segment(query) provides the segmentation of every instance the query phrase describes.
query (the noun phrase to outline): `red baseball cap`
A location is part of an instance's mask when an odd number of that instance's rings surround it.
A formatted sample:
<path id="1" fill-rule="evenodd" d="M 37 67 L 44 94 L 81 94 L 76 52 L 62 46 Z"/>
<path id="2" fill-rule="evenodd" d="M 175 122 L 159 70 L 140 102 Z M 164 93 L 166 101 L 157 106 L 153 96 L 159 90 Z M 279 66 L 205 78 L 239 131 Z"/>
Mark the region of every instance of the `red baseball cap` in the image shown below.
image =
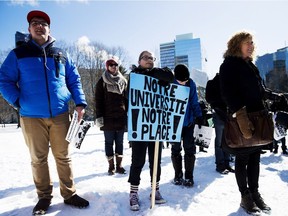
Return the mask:
<path id="1" fill-rule="evenodd" d="M 29 24 L 34 17 L 39 17 L 44 19 L 48 24 L 49 26 L 50 24 L 50 18 L 45 12 L 37 10 L 32 10 L 34 11 L 30 11 L 27 15 L 27 20 Z"/>

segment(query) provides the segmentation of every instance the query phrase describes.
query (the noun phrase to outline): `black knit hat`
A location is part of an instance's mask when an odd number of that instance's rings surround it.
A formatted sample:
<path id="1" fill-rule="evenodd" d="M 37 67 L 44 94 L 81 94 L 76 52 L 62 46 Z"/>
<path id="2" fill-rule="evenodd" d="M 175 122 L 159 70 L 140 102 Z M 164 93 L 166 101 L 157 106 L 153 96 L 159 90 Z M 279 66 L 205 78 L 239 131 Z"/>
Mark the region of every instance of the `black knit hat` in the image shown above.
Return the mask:
<path id="1" fill-rule="evenodd" d="M 174 69 L 174 71 L 175 79 L 181 81 L 185 81 L 189 80 L 190 75 L 189 70 L 186 65 L 182 64 L 178 64 Z"/>

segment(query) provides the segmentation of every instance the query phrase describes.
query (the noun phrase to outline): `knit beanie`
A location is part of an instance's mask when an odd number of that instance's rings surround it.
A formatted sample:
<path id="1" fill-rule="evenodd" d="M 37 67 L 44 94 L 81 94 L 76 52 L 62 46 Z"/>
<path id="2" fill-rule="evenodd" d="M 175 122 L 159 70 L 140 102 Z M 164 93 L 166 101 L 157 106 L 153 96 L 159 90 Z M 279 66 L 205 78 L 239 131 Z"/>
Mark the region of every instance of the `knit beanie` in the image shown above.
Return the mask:
<path id="1" fill-rule="evenodd" d="M 178 64 L 174 69 L 174 71 L 175 79 L 181 81 L 185 81 L 189 80 L 190 75 L 189 70 L 186 65 L 182 64 Z"/>
<path id="2" fill-rule="evenodd" d="M 109 65 L 112 64 L 118 64 L 116 65 L 120 64 L 117 62 L 119 61 L 118 57 L 112 56 L 114 57 L 109 58 L 106 62 L 106 70 L 108 70 Z"/>

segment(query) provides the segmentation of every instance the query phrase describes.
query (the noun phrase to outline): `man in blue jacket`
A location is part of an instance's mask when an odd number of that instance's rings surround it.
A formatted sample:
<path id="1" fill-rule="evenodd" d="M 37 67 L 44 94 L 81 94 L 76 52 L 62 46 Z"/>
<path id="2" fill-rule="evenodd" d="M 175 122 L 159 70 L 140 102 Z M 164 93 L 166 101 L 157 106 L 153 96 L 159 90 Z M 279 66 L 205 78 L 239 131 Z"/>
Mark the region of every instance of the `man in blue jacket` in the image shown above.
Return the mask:
<path id="1" fill-rule="evenodd" d="M 25 141 L 30 153 L 33 178 L 36 187 L 39 200 L 33 210 L 33 214 L 45 214 L 51 203 L 53 185 L 50 177 L 48 163 L 49 143 L 56 162 L 59 179 L 60 189 L 61 194 L 64 199 L 64 203 L 81 208 L 87 207 L 90 203 L 76 194 L 72 171 L 71 159 L 69 155 L 69 144 L 65 139 L 69 126 L 68 102 L 72 96 L 79 116 L 79 120 L 84 116 L 86 104 L 87 105 L 77 69 L 68 55 L 62 50 L 53 46 L 55 39 L 50 36 L 50 17 L 44 12 L 35 10 L 28 13 L 27 18 L 29 25 L 28 29 L 30 34 L 29 41 L 11 51 L 2 65 L 0 71 L 0 92 L 8 103 L 19 109 L 20 115 L 20 122 Z"/>

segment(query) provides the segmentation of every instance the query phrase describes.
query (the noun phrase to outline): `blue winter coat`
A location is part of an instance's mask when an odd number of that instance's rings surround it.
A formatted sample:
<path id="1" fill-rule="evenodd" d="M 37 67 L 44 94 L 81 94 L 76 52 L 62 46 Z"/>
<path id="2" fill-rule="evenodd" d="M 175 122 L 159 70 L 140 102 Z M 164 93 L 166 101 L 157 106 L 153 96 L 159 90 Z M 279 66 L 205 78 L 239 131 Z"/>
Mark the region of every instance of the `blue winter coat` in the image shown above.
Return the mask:
<path id="1" fill-rule="evenodd" d="M 189 78 L 188 82 L 184 85 L 187 86 L 190 88 L 189 98 L 185 114 L 184 120 L 183 127 L 190 125 L 194 123 L 196 117 L 201 117 L 202 115 L 202 113 L 200 105 L 199 105 L 197 93 L 196 86 L 195 82 L 190 78 Z M 174 83 L 180 85 L 175 78 Z"/>
<path id="2" fill-rule="evenodd" d="M 51 41 L 45 48 L 39 47 L 32 39 L 23 45 L 11 51 L 3 63 L 0 70 L 0 93 L 12 106 L 20 108 L 20 115 L 22 116 L 40 118 L 46 118 L 53 117 L 68 111 L 68 103 L 72 94 L 72 97 L 76 105 L 83 105 L 84 107 L 87 105 L 80 80 L 80 76 L 75 65 L 67 54 L 62 50 L 53 46 L 54 40 Z"/>

